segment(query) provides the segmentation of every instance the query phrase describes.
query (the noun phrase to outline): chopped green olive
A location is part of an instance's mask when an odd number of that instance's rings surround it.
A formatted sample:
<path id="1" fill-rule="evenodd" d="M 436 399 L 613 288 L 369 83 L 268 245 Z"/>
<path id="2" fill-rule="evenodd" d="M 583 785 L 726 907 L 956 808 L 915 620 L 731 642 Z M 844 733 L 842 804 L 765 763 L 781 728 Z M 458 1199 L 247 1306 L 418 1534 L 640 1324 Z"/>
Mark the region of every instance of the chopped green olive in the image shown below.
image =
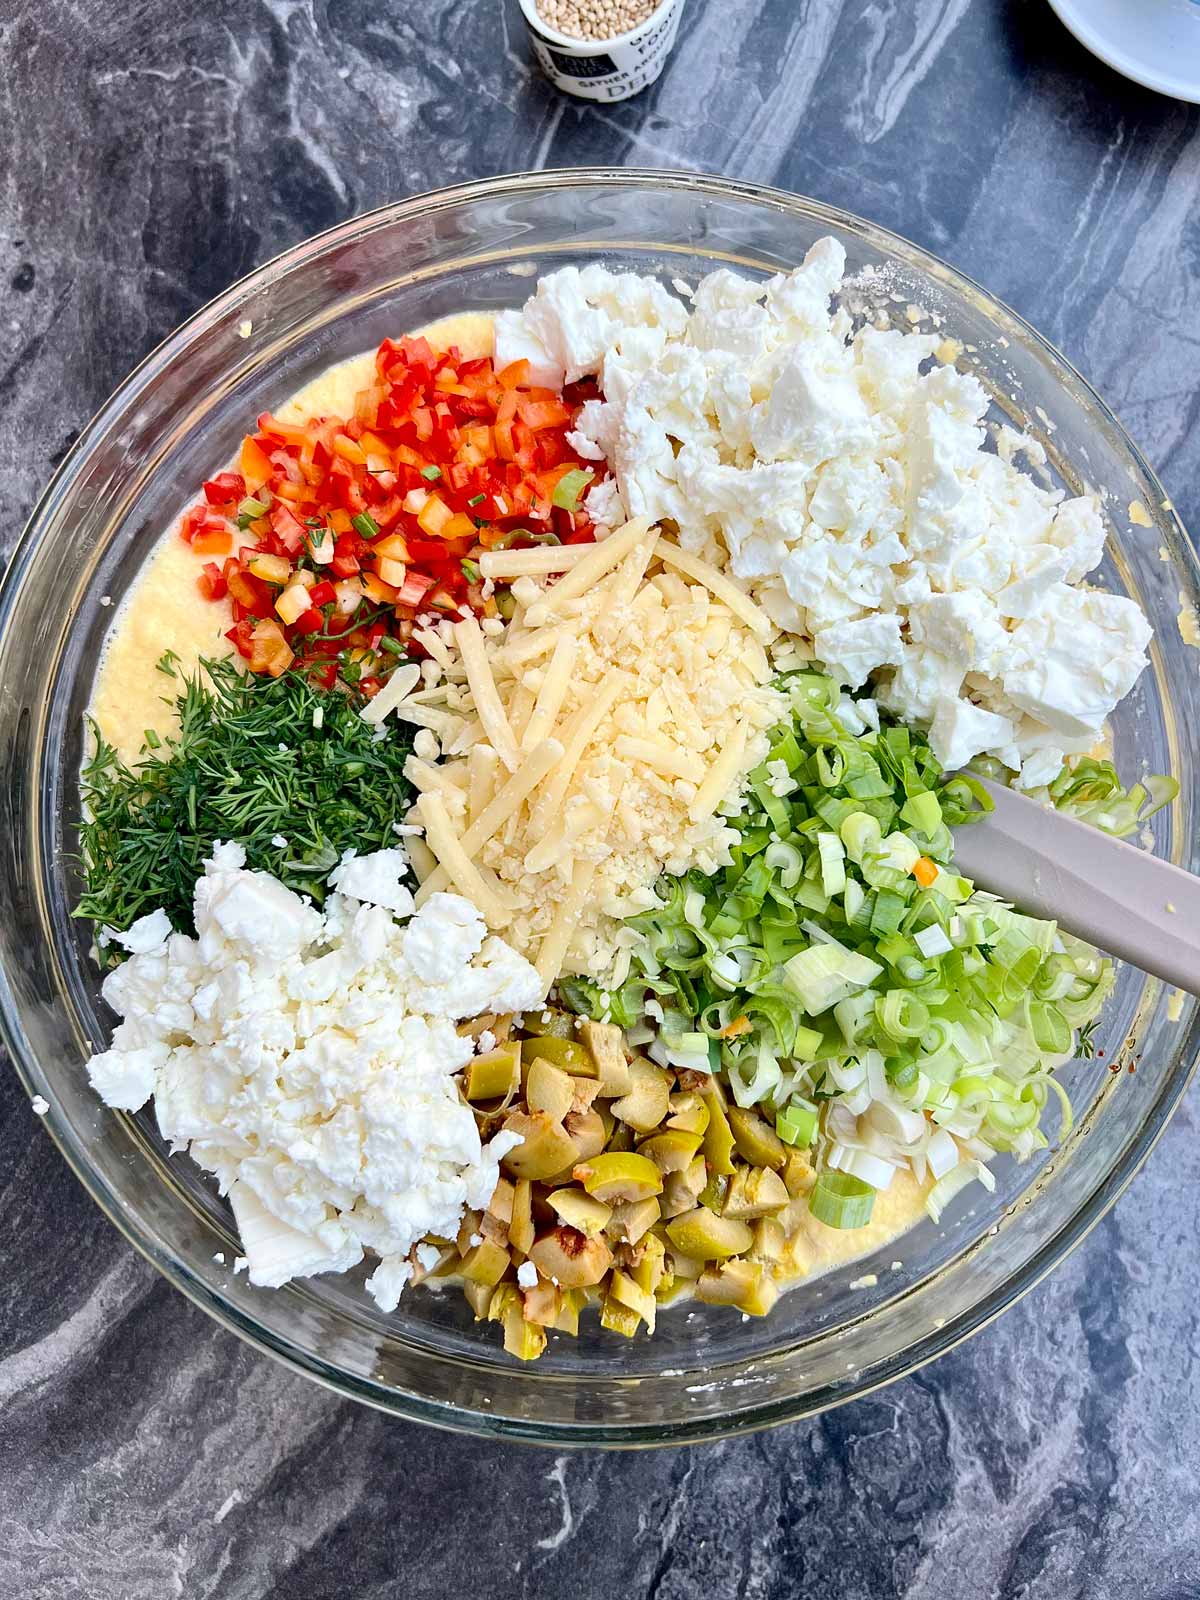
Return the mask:
<path id="1" fill-rule="evenodd" d="M 533 1180 L 544 1179 L 569 1167 L 579 1157 L 576 1147 L 561 1123 L 542 1112 L 530 1113 L 514 1112 L 505 1118 L 503 1129 L 519 1136 L 523 1141 L 503 1157 L 503 1166 L 515 1177 Z"/>
<path id="2" fill-rule="evenodd" d="M 551 1035 L 540 1035 L 523 1040 L 521 1046 L 522 1062 L 526 1067 L 535 1059 L 540 1058 L 574 1075 L 591 1078 L 597 1075 L 594 1061 L 588 1051 L 574 1039 L 566 1039 Z"/>
<path id="3" fill-rule="evenodd" d="M 542 1112 L 556 1121 L 562 1121 L 570 1110 L 574 1099 L 573 1079 L 565 1072 L 540 1056 L 530 1061 L 525 1088 L 525 1098 L 531 1112 Z"/>
<path id="4" fill-rule="evenodd" d="M 562 1222 L 587 1235 L 602 1233 L 612 1217 L 612 1208 L 591 1196 L 580 1188 L 571 1186 L 554 1190 L 546 1197 L 547 1203 Z"/>
<path id="5" fill-rule="evenodd" d="M 585 1111 L 572 1111 L 567 1115 L 564 1125 L 576 1149 L 578 1160 L 589 1160 L 604 1150 L 607 1135 L 604 1121 L 599 1112 L 590 1109 Z"/>
<path id="6" fill-rule="evenodd" d="M 467 1065 L 465 1093 L 468 1100 L 474 1102 L 505 1097 L 518 1087 L 520 1080 L 521 1054 L 519 1044 L 514 1042 L 474 1057 Z"/>
<path id="7" fill-rule="evenodd" d="M 706 1303 L 732 1305 L 750 1315 L 765 1316 L 777 1300 L 778 1288 L 762 1263 L 739 1259 L 725 1262 L 704 1272 L 697 1283 L 697 1296 Z"/>
<path id="8" fill-rule="evenodd" d="M 605 1202 L 638 1201 L 661 1193 L 663 1185 L 662 1174 L 654 1162 L 639 1153 L 618 1153 L 604 1152 L 575 1168 L 575 1176 L 592 1196 Z"/>
<path id="9" fill-rule="evenodd" d="M 535 1235 L 532 1217 L 532 1185 L 528 1178 L 515 1182 L 511 1218 L 509 1224 L 509 1240 L 511 1247 L 528 1256 Z"/>
<path id="10" fill-rule="evenodd" d="M 667 1235 L 675 1249 L 682 1254 L 700 1260 L 722 1260 L 744 1253 L 752 1246 L 753 1233 L 745 1222 L 718 1216 L 703 1205 L 666 1224 Z"/>
<path id="11" fill-rule="evenodd" d="M 664 1174 L 680 1172 L 687 1169 L 700 1147 L 702 1135 L 668 1128 L 644 1140 L 638 1147 L 638 1153 L 649 1158 Z"/>
<path id="12" fill-rule="evenodd" d="M 604 1231 L 608 1237 L 618 1242 L 636 1245 L 660 1219 L 660 1202 L 652 1196 L 639 1201 L 620 1201 L 612 1207 L 612 1216 Z"/>
<path id="13" fill-rule="evenodd" d="M 789 1202 L 789 1195 L 781 1177 L 768 1167 L 742 1167 L 731 1179 L 722 1209 L 722 1216 L 745 1220 L 753 1219 L 782 1210 Z"/>
<path id="14" fill-rule="evenodd" d="M 638 1132 L 649 1133 L 658 1128 L 668 1115 L 670 1080 L 664 1071 L 645 1059 L 635 1057 L 630 1066 L 632 1085 L 630 1092 L 621 1098 L 612 1101 L 611 1108 L 615 1116 Z"/>
<path id="15" fill-rule="evenodd" d="M 485 1237 L 479 1244 L 469 1249 L 463 1256 L 460 1270 L 464 1279 L 487 1285 L 499 1284 L 510 1264 L 509 1252 L 500 1244 Z"/>
<path id="16" fill-rule="evenodd" d="M 610 1099 L 629 1092 L 632 1086 L 632 1080 L 625 1052 L 622 1032 L 616 1025 L 586 1021 L 580 1029 L 580 1037 L 595 1066 L 602 1097 Z"/>
<path id="17" fill-rule="evenodd" d="M 536 1240 L 529 1253 L 529 1258 L 543 1276 L 563 1288 L 578 1289 L 598 1284 L 612 1265 L 612 1253 L 603 1237 L 589 1237 L 573 1228 L 561 1224 L 550 1233 Z"/>
<path id="18" fill-rule="evenodd" d="M 752 1166 L 763 1166 L 781 1170 L 786 1166 L 789 1150 L 770 1125 L 752 1111 L 735 1105 L 728 1110 L 728 1120 L 738 1152 Z"/>
<path id="19" fill-rule="evenodd" d="M 734 1172 L 733 1154 L 735 1146 L 734 1138 L 719 1091 L 715 1084 L 704 1092 L 704 1100 L 709 1112 L 709 1122 L 704 1134 L 703 1147 L 705 1158 L 711 1170 L 718 1175 L 730 1175 Z"/>

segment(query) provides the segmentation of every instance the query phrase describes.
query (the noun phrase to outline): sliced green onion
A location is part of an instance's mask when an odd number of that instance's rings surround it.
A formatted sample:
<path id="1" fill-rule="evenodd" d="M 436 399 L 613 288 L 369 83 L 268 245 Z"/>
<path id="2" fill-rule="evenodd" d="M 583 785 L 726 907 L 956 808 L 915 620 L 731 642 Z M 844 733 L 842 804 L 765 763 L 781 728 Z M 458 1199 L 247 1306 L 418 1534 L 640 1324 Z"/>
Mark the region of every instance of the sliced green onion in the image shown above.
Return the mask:
<path id="1" fill-rule="evenodd" d="M 467 501 L 468 505 L 473 506 L 481 504 L 486 497 L 482 492 L 472 497 Z"/>
<path id="2" fill-rule="evenodd" d="M 464 557 L 461 561 L 461 569 L 466 580 L 471 584 L 478 584 L 481 580 L 481 569 L 475 561 Z"/>
<path id="3" fill-rule="evenodd" d="M 942 808 L 937 795 L 930 789 L 909 797 L 901 808 L 900 813 L 902 820 L 926 835 L 932 836 L 942 824 Z"/>
<path id="4" fill-rule="evenodd" d="M 880 964 L 836 942 L 813 945 L 790 959 L 783 967 L 785 981 L 797 994 L 805 1011 L 810 1015 L 819 1015 L 856 991 L 871 984 L 884 970 Z"/>
<path id="5" fill-rule="evenodd" d="M 370 513 L 364 512 L 352 516 L 351 523 L 353 528 L 364 538 L 370 540 L 376 538 L 381 530 Z"/>
<path id="6" fill-rule="evenodd" d="M 555 485 L 551 497 L 551 502 L 554 507 L 574 513 L 578 508 L 580 496 L 591 481 L 594 475 L 593 470 L 577 468 L 569 471 L 562 476 Z"/>
<path id="7" fill-rule="evenodd" d="M 995 1180 L 989 1169 L 980 1161 L 973 1159 L 960 1163 L 934 1184 L 925 1198 L 925 1207 L 932 1220 L 937 1223 L 946 1207 L 971 1181 L 981 1181 L 988 1189 L 995 1189 Z"/>
<path id="8" fill-rule="evenodd" d="M 791 1146 L 808 1147 L 813 1143 L 817 1133 L 819 1118 L 818 1107 L 807 1101 L 794 1101 L 777 1114 L 775 1126 L 778 1137 Z"/>
<path id="9" fill-rule="evenodd" d="M 845 868 L 846 850 L 840 838 L 832 832 L 818 831 L 817 842 L 823 891 L 831 898 L 843 893 L 847 881 Z"/>
<path id="10" fill-rule="evenodd" d="M 254 497 L 248 496 L 241 501 L 237 508 L 237 524 L 240 530 L 245 531 L 252 522 L 266 515 L 270 508 L 269 503 Z"/>
<path id="11" fill-rule="evenodd" d="M 436 481 L 442 478 L 442 471 L 441 467 L 435 464 L 431 464 L 422 468 L 420 474 L 422 478 L 428 481 Z"/>
<path id="12" fill-rule="evenodd" d="M 831 1170 L 820 1172 L 809 1197 L 809 1204 L 812 1215 L 828 1226 L 841 1229 L 852 1229 L 864 1226 L 870 1221 L 876 1192 L 871 1186 L 847 1173 Z"/>

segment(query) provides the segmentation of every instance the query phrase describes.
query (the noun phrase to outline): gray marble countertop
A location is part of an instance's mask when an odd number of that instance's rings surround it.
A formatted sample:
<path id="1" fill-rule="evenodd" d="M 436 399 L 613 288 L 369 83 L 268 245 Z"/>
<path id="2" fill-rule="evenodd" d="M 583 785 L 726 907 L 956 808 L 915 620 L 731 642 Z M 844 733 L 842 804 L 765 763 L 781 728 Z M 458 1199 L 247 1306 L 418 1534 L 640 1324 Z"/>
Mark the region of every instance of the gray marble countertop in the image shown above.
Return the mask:
<path id="1" fill-rule="evenodd" d="M 730 1444 L 631 1456 L 550 1454 L 438 1435 L 345 1404 L 246 1349 L 169 1288 L 104 1222 L 44 1136 L 9 1071 L 0 1080 L 0 1595 L 41 1600 L 296 1597 L 592 1596 L 1029 1597 L 1200 1597 L 1200 1330 L 1195 1196 L 1200 1189 L 1195 1092 L 1129 1192 L 1076 1254 L 999 1323 L 922 1373 L 823 1418 Z M 1083 368 L 1141 443 L 1186 518 L 1197 519 L 1200 391 L 1200 123 L 1195 112 L 1123 82 L 1081 50 L 1042 0 L 688 0 L 680 41 L 663 81 L 630 104 L 593 108 L 557 97 L 530 68 L 515 0 L 122 0 L 0 0 L 0 530 L 8 545 L 55 463 L 115 383 L 177 323 L 237 276 L 294 241 L 380 202 L 464 178 L 535 166 L 595 163 L 695 167 L 778 184 L 862 213 L 928 246 L 1011 302 Z"/>

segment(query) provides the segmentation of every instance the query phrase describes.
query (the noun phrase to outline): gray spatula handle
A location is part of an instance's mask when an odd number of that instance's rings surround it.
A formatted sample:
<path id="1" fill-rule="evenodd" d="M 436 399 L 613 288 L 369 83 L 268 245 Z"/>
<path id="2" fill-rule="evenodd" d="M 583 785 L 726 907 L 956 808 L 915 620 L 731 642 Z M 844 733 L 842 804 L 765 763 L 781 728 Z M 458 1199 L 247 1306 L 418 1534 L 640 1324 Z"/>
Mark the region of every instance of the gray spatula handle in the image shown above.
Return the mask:
<path id="1" fill-rule="evenodd" d="M 996 803 L 994 812 L 955 831 L 956 861 L 961 871 L 982 887 L 1014 903 L 1019 909 L 1057 922 L 1065 930 L 1179 988 L 1200 996 L 1200 878 L 1084 823 L 1047 808 L 998 784 L 985 784 Z"/>

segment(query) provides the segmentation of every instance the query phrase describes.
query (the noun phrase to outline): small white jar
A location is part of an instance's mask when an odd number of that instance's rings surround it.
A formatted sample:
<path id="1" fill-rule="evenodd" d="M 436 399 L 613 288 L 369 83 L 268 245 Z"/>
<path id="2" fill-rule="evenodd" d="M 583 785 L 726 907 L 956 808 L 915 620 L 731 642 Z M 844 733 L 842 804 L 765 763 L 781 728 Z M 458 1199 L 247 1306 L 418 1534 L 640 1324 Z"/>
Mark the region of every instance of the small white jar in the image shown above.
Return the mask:
<path id="1" fill-rule="evenodd" d="M 674 45 L 684 0 L 663 0 L 644 21 L 625 33 L 606 39 L 580 39 L 560 32 L 549 25 L 538 12 L 535 0 L 519 0 L 535 57 L 550 81 L 560 90 L 580 98 L 608 102 L 628 99 L 657 80 Z"/>

